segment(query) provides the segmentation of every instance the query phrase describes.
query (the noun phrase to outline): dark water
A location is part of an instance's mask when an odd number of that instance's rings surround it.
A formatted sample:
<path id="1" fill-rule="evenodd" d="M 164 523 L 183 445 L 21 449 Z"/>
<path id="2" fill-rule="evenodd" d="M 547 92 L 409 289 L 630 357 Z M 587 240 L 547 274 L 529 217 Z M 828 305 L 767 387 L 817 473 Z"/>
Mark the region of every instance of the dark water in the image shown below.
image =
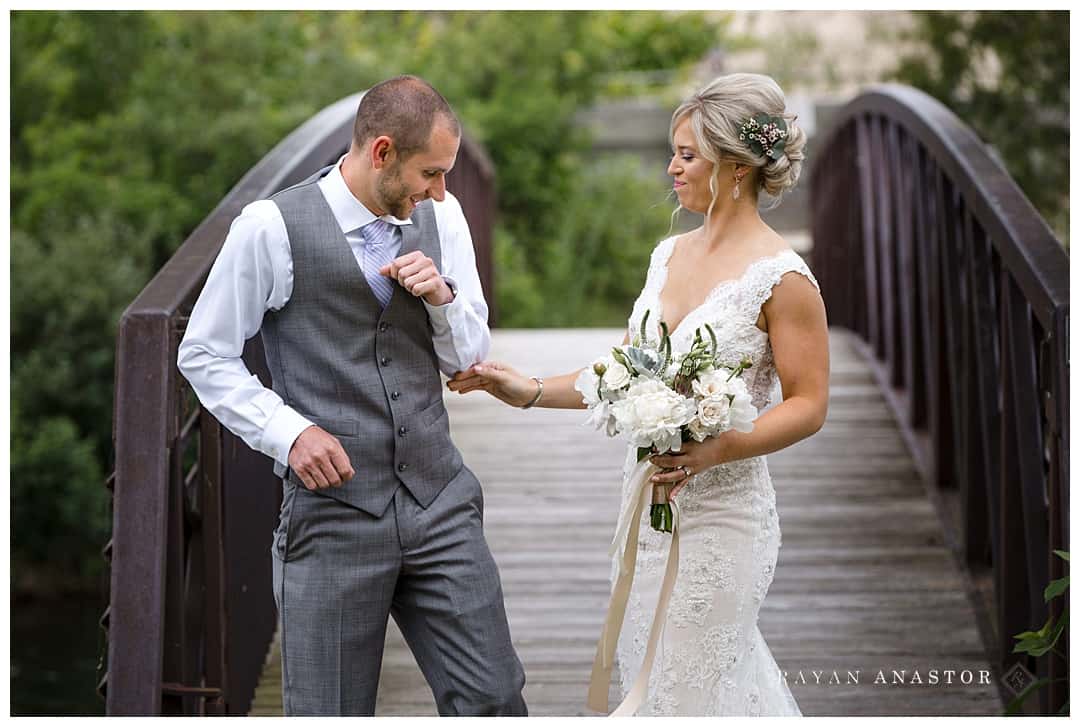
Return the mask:
<path id="1" fill-rule="evenodd" d="M 11 600 L 11 715 L 104 715 L 104 702 L 96 693 L 96 671 L 105 636 L 98 623 L 104 607 L 103 598 L 94 595 L 47 599 Z"/>

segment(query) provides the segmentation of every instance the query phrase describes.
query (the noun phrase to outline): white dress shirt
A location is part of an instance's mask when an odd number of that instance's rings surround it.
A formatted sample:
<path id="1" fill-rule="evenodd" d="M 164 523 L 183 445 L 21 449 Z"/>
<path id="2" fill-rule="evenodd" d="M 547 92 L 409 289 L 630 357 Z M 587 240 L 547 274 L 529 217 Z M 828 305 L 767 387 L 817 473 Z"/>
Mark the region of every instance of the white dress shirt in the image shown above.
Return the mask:
<path id="1" fill-rule="evenodd" d="M 203 406 L 225 426 L 255 450 L 265 453 L 285 466 L 294 440 L 312 423 L 283 402 L 279 395 L 262 385 L 241 360 L 244 342 L 259 331 L 265 311 L 281 309 L 291 297 L 293 282 L 291 247 L 279 208 L 271 200 L 258 200 L 246 206 L 234 221 L 193 310 L 178 355 L 178 368 L 191 384 Z M 442 255 L 441 272 L 456 291 L 452 302 L 438 307 L 423 301 L 433 329 L 433 344 L 440 369 L 449 376 L 485 358 L 491 345 L 487 320 L 488 310 L 477 273 L 471 235 L 459 202 L 448 191 L 443 202 L 433 201 Z M 318 183 L 361 268 L 364 242 L 359 228 L 376 218 L 350 191 L 340 171 L 341 160 Z M 385 215 L 381 219 L 399 227 L 412 222 Z M 401 233 L 399 228 L 394 237 L 400 251 Z"/>

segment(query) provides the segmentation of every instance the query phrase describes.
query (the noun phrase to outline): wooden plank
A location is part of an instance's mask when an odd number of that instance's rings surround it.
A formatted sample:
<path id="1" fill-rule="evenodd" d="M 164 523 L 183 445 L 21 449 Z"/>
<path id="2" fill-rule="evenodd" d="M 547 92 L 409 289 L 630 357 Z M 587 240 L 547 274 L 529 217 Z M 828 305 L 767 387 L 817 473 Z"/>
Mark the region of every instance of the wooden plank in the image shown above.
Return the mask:
<path id="1" fill-rule="evenodd" d="M 817 436 L 768 457 L 784 539 L 773 584 L 762 606 L 760 628 L 781 669 L 789 672 L 789 684 L 800 670 L 859 670 L 859 684 L 790 684 L 806 715 L 991 715 L 1002 711 L 994 673 L 991 685 L 873 684 L 876 671 L 907 670 L 966 670 L 990 669 L 975 623 L 965 579 L 948 550 L 940 523 L 882 398 L 851 347 L 850 333 L 833 329 L 830 344 L 835 385 L 827 423 Z M 511 632 L 527 674 L 525 697 L 532 715 L 583 715 L 586 685 L 609 592 L 610 563 L 607 554 L 619 500 L 624 445 L 582 426 L 583 413 L 547 410 L 517 411 L 477 394 L 464 397 L 448 395 L 453 437 L 485 488 L 485 534 L 500 569 Z M 565 373 L 621 338 L 619 331 L 497 331 L 494 336 L 492 357 L 541 376 Z M 434 700 L 401 636 L 392 621 L 388 630 L 376 714 L 381 715 L 435 715 Z M 280 714 L 280 661 L 274 644 L 251 714 Z"/>

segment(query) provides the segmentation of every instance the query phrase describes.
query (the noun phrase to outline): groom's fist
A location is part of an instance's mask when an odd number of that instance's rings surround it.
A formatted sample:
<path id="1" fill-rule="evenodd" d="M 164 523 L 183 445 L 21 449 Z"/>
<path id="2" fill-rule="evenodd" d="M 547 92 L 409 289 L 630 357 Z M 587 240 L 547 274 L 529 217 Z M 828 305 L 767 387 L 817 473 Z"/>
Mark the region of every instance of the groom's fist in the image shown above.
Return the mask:
<path id="1" fill-rule="evenodd" d="M 379 274 L 395 280 L 412 295 L 421 297 L 431 305 L 445 305 L 453 299 L 452 291 L 437 269 L 432 259 L 419 251 L 413 251 L 394 260 L 380 269 Z"/>
<path id="2" fill-rule="evenodd" d="M 312 425 L 303 431 L 294 442 L 288 457 L 289 466 L 299 477 L 309 490 L 324 489 L 332 486 L 339 487 L 354 476 L 355 472 L 346 453 L 337 438 L 319 427 Z"/>

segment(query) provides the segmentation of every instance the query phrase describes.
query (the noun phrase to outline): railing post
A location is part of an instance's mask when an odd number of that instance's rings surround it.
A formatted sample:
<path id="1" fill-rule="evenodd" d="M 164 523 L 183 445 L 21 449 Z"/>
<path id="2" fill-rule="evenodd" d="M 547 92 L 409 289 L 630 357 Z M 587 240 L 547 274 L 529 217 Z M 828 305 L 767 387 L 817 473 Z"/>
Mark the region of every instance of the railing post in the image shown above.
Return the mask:
<path id="1" fill-rule="evenodd" d="M 170 440 L 172 393 L 170 382 L 170 326 L 168 316 L 156 312 L 135 316 L 124 314 L 119 329 L 114 420 L 116 424 L 116 477 L 114 482 L 111 593 L 124 596 L 110 598 L 107 713 L 113 715 L 160 715 L 166 584 L 166 553 L 167 493 L 169 476 L 169 451 L 160 444 Z"/>

